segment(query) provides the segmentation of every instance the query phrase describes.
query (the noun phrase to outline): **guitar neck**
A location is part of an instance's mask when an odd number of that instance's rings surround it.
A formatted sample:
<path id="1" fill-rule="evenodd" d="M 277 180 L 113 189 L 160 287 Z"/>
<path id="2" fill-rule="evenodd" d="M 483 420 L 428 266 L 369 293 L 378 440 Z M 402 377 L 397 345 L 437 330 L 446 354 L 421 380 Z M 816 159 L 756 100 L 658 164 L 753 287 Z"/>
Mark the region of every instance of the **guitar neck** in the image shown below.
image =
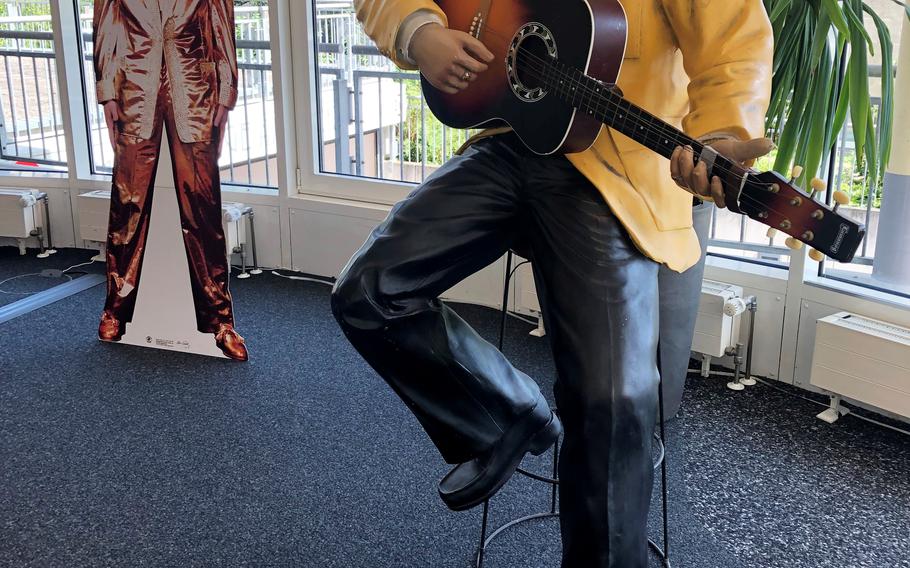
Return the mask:
<path id="1" fill-rule="evenodd" d="M 543 96 L 550 96 L 565 102 L 575 109 L 574 119 L 589 118 L 580 124 L 586 132 L 591 132 L 594 119 L 666 158 L 670 158 L 678 147 L 692 147 L 694 163 L 703 163 L 708 169 L 709 177 L 718 177 L 723 187 L 725 207 L 733 212 L 745 215 L 790 236 L 786 245 L 796 249 L 802 242 L 814 248 L 813 260 L 824 254 L 843 262 L 851 261 L 865 234 L 863 225 L 846 217 L 833 208 L 816 201 L 819 191 L 813 183 L 813 193 L 806 193 L 778 173 L 755 171 L 727 158 L 673 126 L 623 98 L 620 89 L 597 80 L 549 55 L 540 55 L 525 48 L 519 43 L 509 71 L 516 71 L 523 88 L 531 90 L 525 96 L 532 102 Z M 850 201 L 846 194 L 837 191 L 833 197 L 840 205 Z M 538 129 L 543 121 L 532 122 Z M 583 140 L 590 142 L 590 135 Z"/>
<path id="2" fill-rule="evenodd" d="M 627 100 L 614 88 L 590 77 L 578 70 L 564 65 L 554 60 L 548 63 L 543 79 L 550 91 L 586 115 L 594 118 L 657 153 L 669 159 L 676 148 L 690 146 L 694 151 L 694 159 L 696 163 L 700 158 L 705 146 L 676 128 Z M 722 156 L 718 155 L 714 161 L 714 170 L 731 171 L 733 165 Z"/>

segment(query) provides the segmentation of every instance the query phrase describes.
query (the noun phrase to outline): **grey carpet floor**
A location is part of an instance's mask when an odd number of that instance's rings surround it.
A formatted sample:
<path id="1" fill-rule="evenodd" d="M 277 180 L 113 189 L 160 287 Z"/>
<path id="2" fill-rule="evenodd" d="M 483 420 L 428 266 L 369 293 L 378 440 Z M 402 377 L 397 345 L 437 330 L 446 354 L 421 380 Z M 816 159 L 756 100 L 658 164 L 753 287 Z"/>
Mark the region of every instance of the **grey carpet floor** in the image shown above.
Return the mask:
<path id="1" fill-rule="evenodd" d="M 20 256 L 18 248 L 4 245 L 0 250 L 0 307 L 24 298 L 34 293 L 42 292 L 68 281 L 68 277 L 43 277 L 39 274 L 46 269 L 64 270 L 75 265 L 89 261 L 97 252 L 80 249 L 58 249 L 58 253 L 43 259 L 37 258 L 38 249 L 29 249 L 26 255 Z M 97 263 L 77 268 L 67 274 L 72 278 L 76 278 L 87 272 L 103 273 L 103 265 Z"/>
<path id="2" fill-rule="evenodd" d="M 451 513 L 437 499 L 435 483 L 447 471 L 413 417 L 346 343 L 328 309 L 328 287 L 265 276 L 232 283 L 240 331 L 246 335 L 253 359 L 243 364 L 98 342 L 94 335 L 104 292 L 99 286 L 0 326 L 0 567 L 242 566 L 375 568 L 396 567 L 468 568 L 478 536 L 481 511 Z M 910 567 L 910 456 L 907 437 L 848 417 L 831 427 L 814 419 L 818 407 L 760 385 L 737 395 L 726 390 L 721 379 L 690 378 L 683 410 L 669 433 L 671 551 L 675 568 L 721 568 Z M 551 520 L 519 527 L 493 544 L 487 567 L 556 568 L 559 563 L 558 522 Z M 505 352 L 550 393 L 553 369 L 545 341 L 527 336 L 530 326 L 512 320 Z M 548 495 L 539 483 L 516 476 L 493 504 L 493 523 L 548 507 Z M 497 313 L 483 308 L 458 306 L 458 310 L 488 338 L 496 337 Z M 528 468 L 545 473 L 550 454 L 527 461 Z M 658 507 L 652 509 L 651 534 L 659 534 Z"/>

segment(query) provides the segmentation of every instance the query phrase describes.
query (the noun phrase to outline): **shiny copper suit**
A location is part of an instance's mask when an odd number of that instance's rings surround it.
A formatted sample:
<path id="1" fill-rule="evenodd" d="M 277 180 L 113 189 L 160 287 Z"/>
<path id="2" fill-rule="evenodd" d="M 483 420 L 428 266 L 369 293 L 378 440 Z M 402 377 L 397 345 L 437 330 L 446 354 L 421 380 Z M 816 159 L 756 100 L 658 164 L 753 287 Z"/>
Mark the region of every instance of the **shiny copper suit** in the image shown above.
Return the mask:
<path id="1" fill-rule="evenodd" d="M 102 339 L 117 340 L 123 333 L 123 324 L 132 319 L 148 228 L 162 131 L 168 135 L 199 331 L 219 334 L 220 347 L 226 326 L 233 327 L 232 304 L 228 286 L 229 271 L 222 225 L 219 174 L 217 164 L 220 134 L 214 122 L 219 104 L 232 109 L 236 101 L 237 68 L 234 35 L 233 0 L 96 0 L 94 14 L 94 59 L 99 104 L 114 100 L 119 104 L 111 210 L 107 247 L 108 291 L 101 331 Z"/>

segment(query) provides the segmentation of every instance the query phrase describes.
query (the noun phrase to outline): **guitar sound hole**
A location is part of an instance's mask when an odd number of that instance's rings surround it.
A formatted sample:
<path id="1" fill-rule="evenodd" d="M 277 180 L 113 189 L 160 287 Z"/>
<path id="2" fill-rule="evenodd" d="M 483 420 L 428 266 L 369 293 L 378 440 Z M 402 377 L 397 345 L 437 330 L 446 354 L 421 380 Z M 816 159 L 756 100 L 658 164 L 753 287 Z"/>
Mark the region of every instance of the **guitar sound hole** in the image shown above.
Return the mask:
<path id="1" fill-rule="evenodd" d="M 545 97 L 549 88 L 553 87 L 547 72 L 550 62 L 558 56 L 555 38 L 548 28 L 539 23 L 528 23 L 521 27 L 511 41 L 507 59 L 508 77 L 511 89 L 520 100 L 533 103 L 539 101 Z"/>
<path id="2" fill-rule="evenodd" d="M 544 88 L 546 85 L 543 76 L 543 65 L 549 58 L 546 44 L 540 36 L 528 36 L 520 45 L 516 55 L 516 63 L 518 79 L 525 87 L 532 90 Z"/>

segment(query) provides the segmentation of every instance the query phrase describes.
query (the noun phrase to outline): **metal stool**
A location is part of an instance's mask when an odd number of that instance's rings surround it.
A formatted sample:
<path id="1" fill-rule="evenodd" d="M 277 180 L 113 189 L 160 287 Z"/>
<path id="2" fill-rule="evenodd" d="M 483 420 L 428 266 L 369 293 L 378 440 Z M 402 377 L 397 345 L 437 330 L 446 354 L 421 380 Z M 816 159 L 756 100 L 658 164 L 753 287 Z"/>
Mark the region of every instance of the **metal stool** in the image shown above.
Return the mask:
<path id="1" fill-rule="evenodd" d="M 549 511 L 534 514 L 509 521 L 488 536 L 490 503 L 489 499 L 483 502 L 481 535 L 476 555 L 475 568 L 483 568 L 485 552 L 491 543 L 501 534 L 511 528 L 523 523 L 546 518 L 556 518 L 560 515 L 557 508 L 558 464 L 560 442 L 558 439 L 553 446 L 553 466 L 552 477 L 547 477 L 536 474 L 519 467 L 515 472 L 527 477 L 551 485 L 551 498 Z M 667 464 L 665 443 L 666 437 L 663 392 L 663 384 L 661 380 L 658 391 L 659 401 L 659 435 L 655 432 L 654 437 L 659 453 L 654 465 L 655 470 L 659 465 L 661 472 L 661 492 L 663 547 L 659 546 L 653 539 L 648 539 L 649 548 L 661 561 L 665 568 L 671 568 L 669 556 L 667 483 Z M 507 254 L 499 342 L 499 350 L 503 349 L 506 318 L 508 317 L 508 295 L 509 285 L 514 273 L 523 263 L 512 268 L 514 254 L 511 249 Z"/>

